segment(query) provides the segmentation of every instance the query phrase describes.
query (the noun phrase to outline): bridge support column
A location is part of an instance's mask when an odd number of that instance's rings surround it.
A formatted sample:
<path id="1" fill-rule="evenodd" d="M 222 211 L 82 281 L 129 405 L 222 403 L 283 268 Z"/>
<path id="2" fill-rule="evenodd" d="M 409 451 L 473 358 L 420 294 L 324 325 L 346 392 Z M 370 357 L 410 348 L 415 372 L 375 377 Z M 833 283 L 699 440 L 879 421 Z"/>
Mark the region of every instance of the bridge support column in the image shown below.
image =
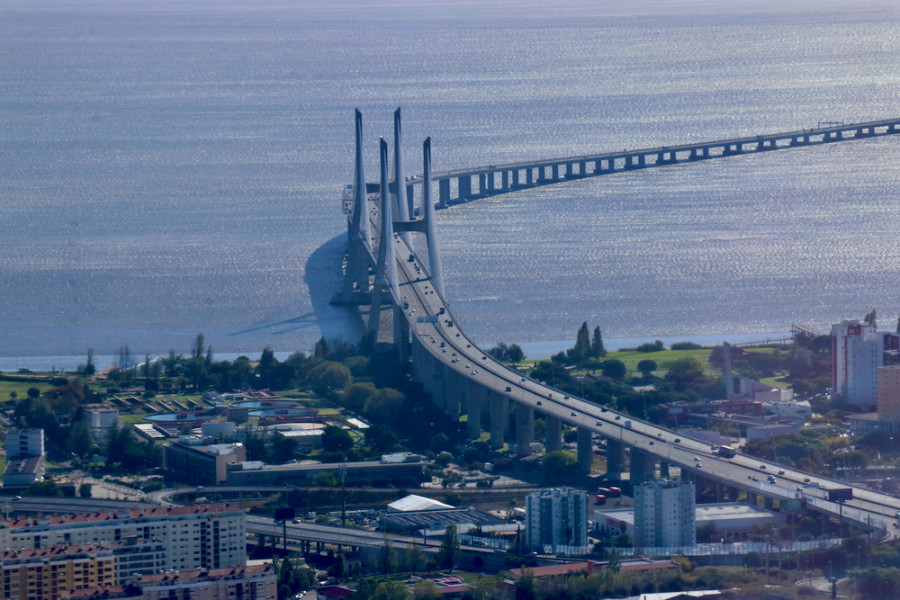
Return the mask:
<path id="1" fill-rule="evenodd" d="M 713 482 L 713 491 L 714 497 L 716 502 L 719 503 L 723 502 L 724 497 L 724 493 L 723 485 L 718 482 Z"/>
<path id="2" fill-rule="evenodd" d="M 472 179 L 470 175 L 464 175 L 457 178 L 459 200 L 462 202 L 468 201 L 472 195 L 471 186 L 472 188 Z"/>
<path id="3" fill-rule="evenodd" d="M 517 188 L 520 184 L 520 176 L 519 171 L 520 170 L 516 169 L 512 171 L 512 186 Z"/>
<path id="4" fill-rule="evenodd" d="M 563 174 L 564 179 L 570 179 L 575 177 L 574 169 L 574 163 L 565 163 L 564 168 Z"/>
<path id="5" fill-rule="evenodd" d="M 449 206 L 450 198 L 450 179 L 444 179 L 439 181 L 439 204 L 441 208 L 446 208 Z"/>
<path id="6" fill-rule="evenodd" d="M 635 448 L 631 448 L 630 478 L 632 485 L 638 485 L 647 481 L 654 479 L 655 464 L 655 460 L 652 456 L 641 450 Z"/>
<path id="7" fill-rule="evenodd" d="M 467 407 L 467 432 L 470 440 L 474 440 L 480 437 L 482 427 L 481 420 L 483 406 L 486 394 L 486 389 L 474 382 L 469 380 L 468 384 Z"/>
<path id="8" fill-rule="evenodd" d="M 593 461 L 592 442 L 592 432 L 588 429 L 580 427 L 577 430 L 577 470 L 580 475 L 590 475 Z"/>
<path id="9" fill-rule="evenodd" d="M 447 374 L 448 387 L 445 408 L 446 414 L 458 422 L 460 415 L 460 405 L 465 403 L 465 393 L 468 382 L 465 378 L 449 368 L 450 367 L 443 367 Z"/>
<path id="10" fill-rule="evenodd" d="M 758 499 L 757 494 L 752 492 L 748 492 L 747 495 L 746 503 L 752 506 L 758 506 Z"/>
<path id="11" fill-rule="evenodd" d="M 559 178 L 559 166 L 558 164 L 554 164 L 551 168 L 552 176 L 552 181 L 557 181 Z"/>
<path id="12" fill-rule="evenodd" d="M 562 432 L 561 422 L 559 418 L 548 415 L 545 418 L 545 447 L 547 452 L 557 451 L 562 449 L 562 439 L 561 430 Z"/>
<path id="13" fill-rule="evenodd" d="M 526 185 L 531 186 L 533 185 L 534 181 L 534 175 L 533 171 L 531 167 L 527 167 L 529 168 L 526 168 Z"/>
<path id="14" fill-rule="evenodd" d="M 534 440 L 534 409 L 526 405 L 516 404 L 516 431 L 517 455 L 522 457 L 531 455 L 531 449 L 530 445 Z"/>
<path id="15" fill-rule="evenodd" d="M 436 359 L 432 357 L 431 360 L 432 380 L 431 389 L 433 403 L 442 410 L 446 410 L 447 398 L 447 374 L 445 369 L 441 363 Z"/>
<path id="16" fill-rule="evenodd" d="M 509 176 L 510 172 L 503 170 L 501 176 L 501 189 L 505 191 L 510 189 L 509 181 L 510 177 Z"/>
<path id="17" fill-rule="evenodd" d="M 726 490 L 729 502 L 737 502 L 739 497 L 740 490 L 736 487 L 732 486 L 727 486 Z"/>
<path id="18" fill-rule="evenodd" d="M 485 173 L 481 173 L 478 175 L 479 179 L 479 194 L 483 196 L 486 194 L 487 188 L 487 176 Z"/>
<path id="19" fill-rule="evenodd" d="M 585 161 L 580 161 L 579 166 L 579 174 L 581 177 L 585 177 L 588 175 L 587 170 L 587 162 Z"/>
<path id="20" fill-rule="evenodd" d="M 611 481 L 621 481 L 621 476 L 625 466 L 624 455 L 624 446 L 620 441 L 607 438 L 607 445 L 606 459 L 607 465 L 607 478 Z"/>
<path id="21" fill-rule="evenodd" d="M 769 509 L 773 509 L 774 507 L 774 499 L 770 497 L 766 496 L 763 500 L 763 504 L 764 508 Z"/>
<path id="22" fill-rule="evenodd" d="M 491 448 L 495 450 L 501 449 L 505 443 L 505 434 L 507 422 L 509 417 L 508 410 L 508 402 L 507 398 L 493 394 L 490 394 L 490 418 L 491 440 Z"/>
<path id="23" fill-rule="evenodd" d="M 659 474 L 661 479 L 670 479 L 670 465 L 668 461 L 661 460 L 659 463 Z"/>

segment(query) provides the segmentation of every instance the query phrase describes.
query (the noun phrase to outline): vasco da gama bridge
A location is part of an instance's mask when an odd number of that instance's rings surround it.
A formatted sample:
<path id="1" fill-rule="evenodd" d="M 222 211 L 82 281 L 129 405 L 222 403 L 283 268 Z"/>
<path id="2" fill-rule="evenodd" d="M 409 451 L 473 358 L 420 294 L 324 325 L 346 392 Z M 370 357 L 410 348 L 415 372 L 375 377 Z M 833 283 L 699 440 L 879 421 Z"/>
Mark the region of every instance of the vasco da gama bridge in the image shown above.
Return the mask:
<path id="1" fill-rule="evenodd" d="M 900 499 L 738 454 L 730 459 L 717 456 L 705 442 L 568 395 L 510 370 L 482 351 L 469 339 L 447 306 L 435 224 L 435 210 L 481 198 L 554 183 L 621 172 L 749 154 L 868 139 L 900 133 L 900 119 L 850 124 L 826 123 L 815 129 L 699 143 L 515 163 L 432 173 L 430 138 L 423 142 L 423 175 L 405 178 L 401 150 L 401 109 L 394 113 L 393 166 L 389 174 L 389 147 L 381 138 L 379 182 L 367 184 L 363 167 L 362 115 L 356 110 L 355 178 L 345 191 L 342 205 L 348 219 L 349 244 L 343 288 L 334 298 L 337 303 L 369 306 L 368 331 L 390 338 L 402 355 L 411 358 L 414 378 L 431 394 L 434 402 L 454 419 L 467 414 L 467 434 L 473 439 L 488 429 L 492 448 L 503 448 L 509 436 L 510 410 L 514 413 L 516 450 L 521 457 L 530 454 L 536 412 L 545 419 L 546 451 L 561 449 L 563 423 L 577 430 L 577 468 L 582 475 L 591 473 L 593 437 L 606 439 L 608 480 L 622 480 L 628 454 L 629 479 L 633 485 L 659 475 L 666 478 L 671 466 L 679 466 L 683 477 L 691 478 L 701 487 L 713 487 L 718 500 L 736 500 L 742 490 L 750 502 L 771 505 L 774 500 L 800 499 L 813 509 L 885 533 L 881 539 L 898 538 L 898 530 L 891 526 L 900 510 Z M 428 255 L 420 256 L 412 242 L 413 235 L 424 236 Z M 852 499 L 838 500 L 829 490 L 852 489 Z M 391 311 L 391 328 L 381 322 L 384 312 Z M 438 201 L 431 195 L 436 184 Z"/>

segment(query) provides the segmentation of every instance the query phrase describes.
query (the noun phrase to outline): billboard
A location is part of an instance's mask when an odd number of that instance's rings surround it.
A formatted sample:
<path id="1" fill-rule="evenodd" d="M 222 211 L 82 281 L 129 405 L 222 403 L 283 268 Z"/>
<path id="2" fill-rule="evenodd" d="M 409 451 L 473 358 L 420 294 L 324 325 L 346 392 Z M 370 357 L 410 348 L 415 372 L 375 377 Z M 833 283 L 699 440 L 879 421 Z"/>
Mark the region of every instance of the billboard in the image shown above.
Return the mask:
<path id="1" fill-rule="evenodd" d="M 853 499 L 853 492 L 852 488 L 837 488 L 828 490 L 828 500 L 834 502 L 845 501 Z"/>
<path id="2" fill-rule="evenodd" d="M 285 521 L 292 520 L 295 516 L 295 507 L 288 507 L 286 508 L 276 508 L 274 514 L 274 520 L 279 521 Z"/>

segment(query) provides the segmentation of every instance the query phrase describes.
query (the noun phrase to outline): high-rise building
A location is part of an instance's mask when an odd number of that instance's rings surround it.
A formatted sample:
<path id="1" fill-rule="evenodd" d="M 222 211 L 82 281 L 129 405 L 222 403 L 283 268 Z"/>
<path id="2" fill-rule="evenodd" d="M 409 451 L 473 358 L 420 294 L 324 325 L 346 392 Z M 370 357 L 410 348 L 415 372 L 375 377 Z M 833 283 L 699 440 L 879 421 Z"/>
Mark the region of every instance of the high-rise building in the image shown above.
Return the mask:
<path id="1" fill-rule="evenodd" d="M 878 391 L 878 418 L 891 433 L 900 433 L 900 365 L 881 366 L 877 369 Z"/>
<path id="2" fill-rule="evenodd" d="M 208 504 L 164 509 L 160 508 L 138 509 L 75 515 L 58 515 L 12 520 L 8 523 L 10 549 L 36 549 L 77 544 L 122 544 L 155 541 L 162 542 L 167 550 L 164 557 L 166 570 L 212 569 L 244 565 L 247 559 L 246 544 L 245 512 L 236 506 L 221 504 Z"/>
<path id="3" fill-rule="evenodd" d="M 644 548 L 671 547 L 675 548 L 695 545 L 696 540 L 695 523 L 695 488 L 693 484 L 677 480 L 657 480 L 634 487 L 635 546 Z"/>
<path id="4" fill-rule="evenodd" d="M 529 494 L 526 498 L 526 544 L 530 549 L 542 551 L 546 547 L 551 547 L 553 552 L 562 553 L 564 546 L 587 546 L 587 495 L 584 491 L 565 488 L 543 490 Z"/>
<path id="5" fill-rule="evenodd" d="M 0 590 L 5 598 L 12 600 L 48 600 L 67 597 L 71 590 L 115 584 L 115 561 L 113 553 L 108 547 L 97 545 L 79 546 L 61 546 L 31 550 L 7 550 L 0 553 Z"/>
<path id="6" fill-rule="evenodd" d="M 874 317 L 867 317 L 862 323 L 856 320 L 845 320 L 838 324 L 834 324 L 831 329 L 833 366 L 832 373 L 832 386 L 833 394 L 843 398 L 846 402 L 855 406 L 867 408 L 875 407 L 877 403 L 877 369 L 884 365 L 884 335 L 877 332 Z"/>

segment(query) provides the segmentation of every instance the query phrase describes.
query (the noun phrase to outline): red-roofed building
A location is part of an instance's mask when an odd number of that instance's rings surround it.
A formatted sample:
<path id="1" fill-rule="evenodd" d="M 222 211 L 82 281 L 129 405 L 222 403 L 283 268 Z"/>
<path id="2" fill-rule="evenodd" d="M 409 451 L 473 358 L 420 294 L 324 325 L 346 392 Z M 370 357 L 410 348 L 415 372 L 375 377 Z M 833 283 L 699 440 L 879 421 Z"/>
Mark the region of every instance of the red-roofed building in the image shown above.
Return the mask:
<path id="1" fill-rule="evenodd" d="M 112 550 L 104 545 L 59 546 L 37 549 L 7 550 L 0 553 L 0 589 L 5 599 L 35 600 L 64 598 L 73 589 L 111 585 L 115 583 L 115 560 Z"/>
<path id="2" fill-rule="evenodd" d="M 165 569 L 171 571 L 183 571 L 195 569 L 214 569 L 246 564 L 246 544 L 245 513 L 239 507 L 223 504 L 205 504 L 166 509 L 160 508 L 137 509 L 76 515 L 60 515 L 12 520 L 8 522 L 10 549 L 42 549 L 60 545 L 87 544 L 123 544 L 131 539 L 140 542 L 161 541 L 168 550 L 165 556 Z"/>
<path id="3" fill-rule="evenodd" d="M 242 598 L 258 600 L 277 600 L 277 582 L 275 572 L 271 564 L 262 564 L 204 571 L 173 572 L 155 575 L 146 575 L 141 577 L 137 585 L 141 588 L 143 600 L 167 600 L 171 598 L 190 597 L 191 600 L 232 600 Z"/>

